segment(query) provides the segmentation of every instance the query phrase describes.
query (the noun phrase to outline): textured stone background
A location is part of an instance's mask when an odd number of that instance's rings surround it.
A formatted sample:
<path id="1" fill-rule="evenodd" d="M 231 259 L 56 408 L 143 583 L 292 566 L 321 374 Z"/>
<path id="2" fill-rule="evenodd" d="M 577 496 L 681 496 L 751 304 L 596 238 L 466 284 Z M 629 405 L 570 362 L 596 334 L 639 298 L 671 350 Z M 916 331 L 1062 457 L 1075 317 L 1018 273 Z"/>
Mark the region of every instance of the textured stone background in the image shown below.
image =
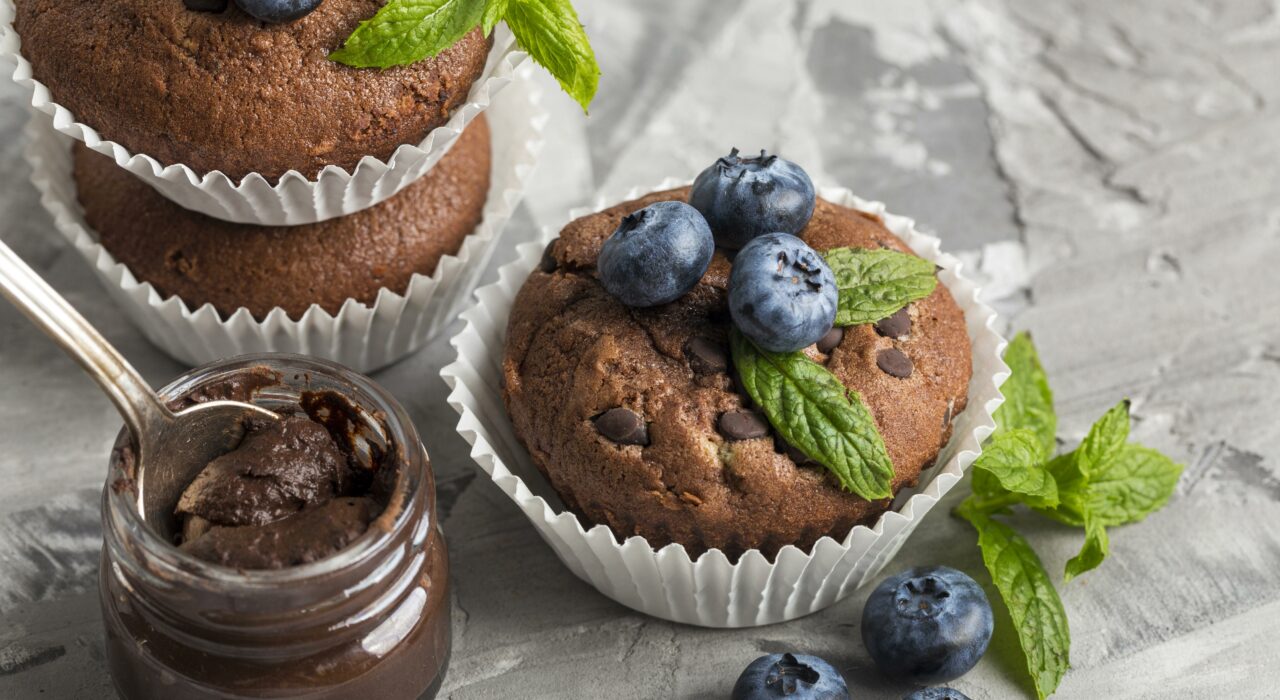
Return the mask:
<path id="1" fill-rule="evenodd" d="M 990 296 L 1016 327 L 1033 330 L 1056 388 L 1065 437 L 1077 440 L 1095 416 L 1124 395 L 1134 398 L 1135 436 L 1189 465 L 1173 503 L 1146 523 L 1112 533 L 1112 560 L 1061 591 L 1072 622 L 1074 667 L 1061 687 L 1060 698 L 1254 698 L 1280 695 L 1280 442 L 1280 283 L 1280 3 L 1275 0 L 1097 0 L 1041 2 L 1010 0 L 578 0 L 606 75 L 590 120 L 547 84 L 554 117 L 536 184 L 508 234 L 514 243 L 593 197 L 674 176 L 690 177 L 730 146 L 776 150 L 805 165 L 818 181 L 843 184 L 918 219 L 988 276 Z M 857 637 L 862 594 L 793 624 L 730 632 L 682 627 L 630 613 L 569 574 L 500 492 L 475 475 L 437 372 L 452 356 L 443 340 L 379 376 L 415 415 L 437 466 L 457 585 L 455 654 L 443 695 L 457 699 L 536 697 L 647 698 L 725 696 L 742 665 L 761 653 L 792 649 L 822 654 L 845 669 L 858 698 L 900 698 L 907 689 L 878 677 Z M 91 383 L 11 308 L 0 316 L 0 698 L 93 698 L 108 695 L 94 585 L 99 539 L 98 492 L 107 446 L 120 421 Z M 23 96 L 7 83 L 0 88 L 0 232 L 158 385 L 183 369 L 147 344 L 101 293 L 86 266 L 55 237 L 20 158 Z M 925 563 L 947 563 L 983 577 L 971 532 L 938 507 L 890 569 Z M 980 667 L 954 685 L 976 699 L 1026 696 L 1027 688 L 1005 626 Z M 1019 524 L 1055 572 L 1079 544 L 1076 532 L 1028 518 Z"/>

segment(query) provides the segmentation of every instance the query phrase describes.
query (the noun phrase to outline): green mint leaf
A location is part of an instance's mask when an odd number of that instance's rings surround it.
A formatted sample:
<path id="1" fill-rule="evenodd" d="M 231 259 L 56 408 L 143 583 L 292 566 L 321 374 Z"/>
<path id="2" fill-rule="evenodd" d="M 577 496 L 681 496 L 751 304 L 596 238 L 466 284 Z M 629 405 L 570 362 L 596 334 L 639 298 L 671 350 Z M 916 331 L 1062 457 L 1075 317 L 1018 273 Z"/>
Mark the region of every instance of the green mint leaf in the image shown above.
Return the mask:
<path id="1" fill-rule="evenodd" d="M 1138 444 L 1130 444 L 1124 446 L 1118 455 L 1099 473 L 1095 474 L 1089 483 L 1089 507 L 1098 520 L 1105 526 L 1121 525 L 1139 521 L 1165 505 L 1172 495 L 1184 468 L 1159 452 Z"/>
<path id="2" fill-rule="evenodd" d="M 1046 507 L 1055 507 L 1059 500 L 1057 484 L 1042 462 L 1041 445 L 1035 432 L 1025 427 L 1001 433 L 993 438 L 984 446 L 982 454 L 973 464 L 975 471 L 975 492 L 981 487 L 981 493 L 992 494 L 994 490 L 980 473 L 994 477 L 1002 491 L 1020 495 L 1030 502 Z"/>
<path id="3" fill-rule="evenodd" d="M 885 249 L 836 248 L 825 252 L 825 258 L 835 277 L 839 294 L 835 325 L 844 327 L 876 322 L 890 316 L 910 303 L 929 296 L 937 286 L 934 264 L 917 256 Z"/>
<path id="4" fill-rule="evenodd" d="M 1049 463 L 1049 470 L 1059 481 L 1060 504 L 1056 509 L 1038 508 L 1043 514 L 1069 525 L 1086 528 L 1085 512 L 1086 507 L 1100 524 L 1109 527 L 1137 522 L 1164 506 L 1172 495 L 1184 468 L 1159 452 L 1137 444 L 1126 444 L 1107 466 L 1086 481 L 1075 466 L 1077 452 L 1061 455 Z"/>
<path id="5" fill-rule="evenodd" d="M 361 23 L 347 39 L 343 46 L 329 55 L 330 59 L 349 66 L 361 68 L 385 68 L 409 64 L 434 56 L 455 43 L 469 31 L 480 24 L 485 8 L 485 0 L 390 0 L 372 18 Z"/>
<path id="6" fill-rule="evenodd" d="M 597 90 L 600 70 L 588 38 L 569 0 L 508 0 L 505 19 L 521 47 L 539 64 L 546 68 L 568 94 L 580 104 L 585 113 Z"/>
<path id="7" fill-rule="evenodd" d="M 1110 463 L 1124 447 L 1128 439 L 1130 426 L 1129 401 L 1125 399 L 1108 411 L 1093 425 L 1083 441 L 1076 451 L 1075 466 L 1083 477 L 1090 481 L 1098 474 L 1106 469 Z"/>
<path id="8" fill-rule="evenodd" d="M 1066 563 L 1065 570 L 1065 582 L 1069 582 L 1075 577 L 1100 565 L 1107 555 L 1109 550 L 1109 539 L 1105 528 L 1086 506 L 1082 509 L 1085 526 L 1085 541 L 1080 552 Z"/>
<path id="9" fill-rule="evenodd" d="M 958 513 L 972 524 L 978 532 L 979 544 L 985 565 L 1010 614 L 1038 696 L 1042 700 L 1055 691 L 1069 666 L 1070 632 L 1065 610 L 1039 558 L 1026 540 L 1010 527 L 969 506 L 967 501 L 958 508 Z"/>
<path id="10" fill-rule="evenodd" d="M 504 17 L 507 11 L 509 0 L 486 0 L 482 16 L 482 20 L 481 24 L 483 33 L 487 36 L 491 34 L 499 21 Z"/>
<path id="11" fill-rule="evenodd" d="M 1059 505 L 1055 508 L 1039 504 L 1031 504 L 1040 513 L 1070 526 L 1081 527 L 1085 525 L 1079 504 L 1086 502 L 1088 497 L 1087 483 L 1082 478 L 1075 464 L 1076 453 L 1072 451 L 1055 457 L 1047 463 L 1046 468 L 1057 484 L 1059 493 Z"/>
<path id="12" fill-rule="evenodd" d="M 1035 347 L 1029 335 L 1024 332 L 1018 334 L 1010 343 L 1003 358 L 1013 372 L 1002 386 L 1005 402 L 996 410 L 995 419 L 997 424 L 996 435 L 1004 431 L 1025 428 L 1035 431 L 1042 446 L 1042 457 L 1046 459 L 1055 452 L 1057 420 L 1053 404 L 1053 396 Z"/>
<path id="13" fill-rule="evenodd" d="M 733 361 L 742 384 L 781 437 L 832 472 L 844 488 L 868 500 L 892 497 L 893 467 L 873 417 L 857 393 L 849 390 L 830 372 L 801 353 L 774 353 L 760 349 L 735 328 L 731 340 Z"/>

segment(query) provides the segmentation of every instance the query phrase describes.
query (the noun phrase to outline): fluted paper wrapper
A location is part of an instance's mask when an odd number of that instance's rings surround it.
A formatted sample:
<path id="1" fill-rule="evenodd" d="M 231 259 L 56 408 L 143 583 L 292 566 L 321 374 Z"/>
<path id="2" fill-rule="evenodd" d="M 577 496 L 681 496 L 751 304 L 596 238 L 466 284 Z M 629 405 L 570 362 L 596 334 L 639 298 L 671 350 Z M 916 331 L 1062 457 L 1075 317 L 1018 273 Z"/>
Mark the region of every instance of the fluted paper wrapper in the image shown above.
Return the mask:
<path id="1" fill-rule="evenodd" d="M 559 233 L 554 229 L 544 230 L 540 241 L 520 246 L 518 259 L 500 270 L 500 281 L 477 290 L 477 303 L 461 315 L 467 324 L 452 340 L 458 359 L 441 371 L 452 390 L 448 401 L 461 415 L 457 431 L 472 445 L 472 456 L 482 470 L 516 503 L 563 562 L 578 576 L 611 598 L 642 613 L 677 622 L 708 627 L 745 627 L 770 624 L 802 617 L 834 604 L 874 577 L 893 558 L 923 518 L 958 481 L 980 453 L 983 440 L 994 430 L 993 412 L 1004 401 L 999 388 L 1010 372 L 1000 357 L 1006 342 L 995 330 L 996 313 L 979 301 L 979 287 L 964 275 L 960 260 L 941 251 L 939 239 L 917 232 L 911 219 L 886 213 L 882 203 L 862 200 L 843 188 L 823 188 L 819 194 L 827 200 L 881 216 L 887 226 L 918 254 L 942 267 L 939 276 L 963 310 L 972 344 L 973 369 L 968 406 L 955 420 L 953 435 L 933 466 L 921 475 L 919 486 L 900 492 L 892 508 L 871 527 L 856 526 L 841 542 L 825 536 L 809 552 L 787 545 L 772 562 L 754 549 L 733 563 L 719 550 L 708 551 L 694 561 L 680 544 L 671 544 L 656 550 L 642 537 L 632 536 L 621 542 L 605 524 L 584 529 L 578 518 L 568 511 L 519 443 L 505 410 L 500 387 L 501 366 L 509 311 L 515 296 L 540 259 L 545 244 Z M 602 209 L 608 204 L 687 183 L 668 181 L 656 188 L 634 191 L 621 198 L 600 201 L 596 208 L 571 211 L 571 219 Z"/>
<path id="2" fill-rule="evenodd" d="M 116 142 L 106 140 L 93 128 L 77 121 L 73 113 L 53 100 L 49 88 L 33 77 L 32 66 L 21 54 L 21 41 L 12 24 L 15 16 L 14 0 L 0 0 L 0 57 L 14 61 L 13 80 L 30 91 L 30 104 L 56 131 L 81 141 L 154 187 L 166 197 L 188 209 L 233 222 L 267 225 L 294 225 L 318 222 L 362 210 L 390 198 L 426 173 L 449 149 L 467 125 L 490 105 L 497 94 L 515 79 L 516 70 L 528 55 L 517 48 L 513 36 L 503 26 L 496 31 L 494 44 L 481 77 L 473 83 L 465 103 L 457 108 L 447 123 L 431 131 L 421 143 L 401 145 L 386 162 L 368 155 L 351 171 L 329 165 L 313 177 L 291 170 L 274 182 L 254 172 L 236 181 L 219 171 L 200 173 L 183 164 L 166 165 L 145 154 L 135 154 Z"/>
<path id="3" fill-rule="evenodd" d="M 415 351 L 450 324 L 464 307 L 499 241 L 501 232 L 522 197 L 527 178 L 535 166 L 547 114 L 539 107 L 536 89 L 527 78 L 516 81 L 487 111 L 492 137 L 492 169 L 490 189 L 479 227 L 465 238 L 457 254 L 442 257 L 432 275 L 415 274 L 403 294 L 383 288 L 371 306 L 349 298 L 336 315 L 314 305 L 295 321 L 278 307 L 259 322 L 243 307 L 225 319 L 209 304 L 193 309 L 179 297 L 163 297 L 150 283 L 139 281 L 128 267 L 116 261 L 85 222 L 71 174 L 71 142 L 37 117 L 28 124 L 26 156 L 33 169 L 33 181 L 57 228 L 90 265 L 114 299 L 151 342 L 179 361 L 195 366 L 233 355 L 267 352 L 301 353 L 332 360 L 367 374 Z"/>

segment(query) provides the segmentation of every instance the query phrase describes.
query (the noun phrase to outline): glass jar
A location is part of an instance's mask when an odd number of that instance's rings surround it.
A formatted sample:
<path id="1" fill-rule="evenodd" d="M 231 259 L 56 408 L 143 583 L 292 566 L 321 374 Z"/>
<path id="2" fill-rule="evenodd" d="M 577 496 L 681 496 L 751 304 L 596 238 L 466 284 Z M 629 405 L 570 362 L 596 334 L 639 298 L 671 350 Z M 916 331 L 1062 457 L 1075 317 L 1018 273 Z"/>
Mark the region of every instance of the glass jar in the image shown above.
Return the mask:
<path id="1" fill-rule="evenodd" d="M 434 696 L 445 674 L 450 650 L 450 602 L 446 545 L 436 517 L 434 477 L 425 450 L 409 417 L 393 397 L 369 379 L 335 364 L 301 356 L 273 354 L 235 358 L 192 370 L 160 391 L 162 398 L 174 405 L 186 403 L 247 377 L 273 376 L 249 396 L 234 396 L 277 410 L 297 410 L 305 392 L 335 392 L 354 407 L 360 442 L 355 456 L 400 455 L 381 463 L 398 465 L 384 511 L 365 533 L 341 551 L 315 562 L 276 570 L 239 570 L 212 564 L 184 553 L 147 525 L 138 511 L 128 433 L 123 433 L 112 454 L 102 510 L 104 541 L 99 580 L 108 662 L 116 686 L 123 698 L 168 700 L 272 697 L 406 699 Z"/>

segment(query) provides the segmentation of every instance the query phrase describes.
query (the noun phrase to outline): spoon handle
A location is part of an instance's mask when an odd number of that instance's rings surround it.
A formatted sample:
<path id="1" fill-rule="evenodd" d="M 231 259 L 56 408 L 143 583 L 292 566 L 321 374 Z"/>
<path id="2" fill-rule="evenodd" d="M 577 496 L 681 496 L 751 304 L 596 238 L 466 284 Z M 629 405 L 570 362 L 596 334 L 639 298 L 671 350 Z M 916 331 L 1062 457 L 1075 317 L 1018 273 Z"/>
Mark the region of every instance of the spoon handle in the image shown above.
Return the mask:
<path id="1" fill-rule="evenodd" d="M 0 240 L 0 293 L 76 360 L 82 367 L 108 394 L 136 439 L 149 434 L 147 427 L 158 429 L 165 423 L 172 420 L 173 414 L 161 402 L 150 386 L 126 360 L 66 301 L 4 243 Z"/>

